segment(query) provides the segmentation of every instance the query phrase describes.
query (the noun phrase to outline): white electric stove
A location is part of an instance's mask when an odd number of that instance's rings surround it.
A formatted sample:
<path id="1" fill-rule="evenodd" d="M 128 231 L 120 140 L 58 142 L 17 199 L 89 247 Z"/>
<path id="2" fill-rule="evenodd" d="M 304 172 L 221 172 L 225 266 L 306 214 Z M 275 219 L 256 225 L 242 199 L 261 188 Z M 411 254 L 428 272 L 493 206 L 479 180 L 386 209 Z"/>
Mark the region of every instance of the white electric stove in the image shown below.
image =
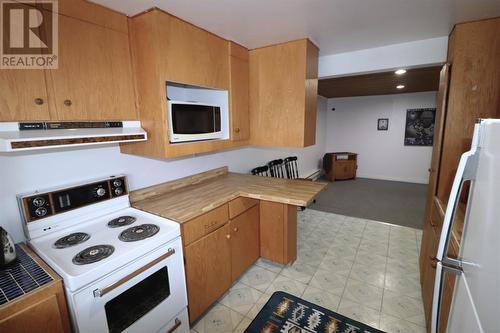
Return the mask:
<path id="1" fill-rule="evenodd" d="M 178 223 L 130 207 L 126 177 L 120 176 L 59 188 L 19 195 L 18 199 L 25 224 L 25 233 L 30 245 L 63 279 L 74 332 L 188 332 L 187 301 L 180 228 Z"/>

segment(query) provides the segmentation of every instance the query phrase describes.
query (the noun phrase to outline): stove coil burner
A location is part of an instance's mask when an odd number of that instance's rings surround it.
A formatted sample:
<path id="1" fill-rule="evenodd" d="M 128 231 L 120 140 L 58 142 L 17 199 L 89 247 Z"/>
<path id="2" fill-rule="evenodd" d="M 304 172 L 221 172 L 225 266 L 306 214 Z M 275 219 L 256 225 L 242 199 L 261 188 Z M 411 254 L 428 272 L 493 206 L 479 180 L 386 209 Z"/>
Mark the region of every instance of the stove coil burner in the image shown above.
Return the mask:
<path id="1" fill-rule="evenodd" d="M 121 232 L 119 236 L 119 240 L 126 242 L 130 242 L 142 240 L 151 237 L 157 233 L 160 229 L 159 227 L 153 224 L 143 224 L 133 227 L 129 228 Z"/>
<path id="2" fill-rule="evenodd" d="M 84 265 L 94 263 L 106 258 L 110 256 L 114 251 L 114 247 L 110 245 L 97 245 L 95 246 L 89 247 L 80 252 L 73 258 L 72 262 L 77 265 Z"/>
<path id="3" fill-rule="evenodd" d="M 130 225 L 136 221 L 136 218 L 131 216 L 121 216 L 119 217 L 114 219 L 108 222 L 108 227 L 114 228 L 119 227 Z"/>
<path id="4" fill-rule="evenodd" d="M 80 232 L 75 232 L 77 233 L 72 233 L 59 239 L 54 243 L 54 247 L 58 249 L 61 249 L 73 246 L 82 243 L 86 241 L 90 238 L 90 235 L 86 233 Z"/>

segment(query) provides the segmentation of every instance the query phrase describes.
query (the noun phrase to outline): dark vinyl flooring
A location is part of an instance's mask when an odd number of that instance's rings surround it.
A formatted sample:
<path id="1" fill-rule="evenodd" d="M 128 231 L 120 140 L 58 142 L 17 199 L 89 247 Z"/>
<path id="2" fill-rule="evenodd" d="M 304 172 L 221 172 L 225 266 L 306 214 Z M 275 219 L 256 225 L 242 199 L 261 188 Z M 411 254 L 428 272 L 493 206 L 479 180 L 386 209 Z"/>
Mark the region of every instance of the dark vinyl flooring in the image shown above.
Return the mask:
<path id="1" fill-rule="evenodd" d="M 401 182 L 359 178 L 353 180 L 336 181 L 331 183 L 328 189 L 320 194 L 317 199 L 317 201 L 308 208 L 312 209 L 344 215 L 373 220 L 420 229 L 422 229 L 424 220 L 427 185 Z"/>

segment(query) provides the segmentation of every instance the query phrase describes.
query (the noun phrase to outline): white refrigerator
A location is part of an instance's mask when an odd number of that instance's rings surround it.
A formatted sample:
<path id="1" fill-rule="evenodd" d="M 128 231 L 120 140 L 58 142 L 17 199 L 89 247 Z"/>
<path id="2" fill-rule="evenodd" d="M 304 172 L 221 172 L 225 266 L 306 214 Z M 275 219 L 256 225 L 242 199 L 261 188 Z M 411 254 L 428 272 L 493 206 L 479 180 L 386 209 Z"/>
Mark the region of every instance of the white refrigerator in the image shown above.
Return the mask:
<path id="1" fill-rule="evenodd" d="M 462 155 L 452 188 L 445 216 L 437 253 L 438 258 L 433 303 L 431 333 L 437 333 L 443 284 L 444 274 L 457 274 L 451 310 L 446 332 L 453 333 L 500 333 L 500 119 L 483 119 L 478 121 L 475 127 L 471 150 Z M 459 255 L 457 259 L 447 257 L 448 248 L 457 207 L 463 183 L 468 180 L 471 182 Z"/>

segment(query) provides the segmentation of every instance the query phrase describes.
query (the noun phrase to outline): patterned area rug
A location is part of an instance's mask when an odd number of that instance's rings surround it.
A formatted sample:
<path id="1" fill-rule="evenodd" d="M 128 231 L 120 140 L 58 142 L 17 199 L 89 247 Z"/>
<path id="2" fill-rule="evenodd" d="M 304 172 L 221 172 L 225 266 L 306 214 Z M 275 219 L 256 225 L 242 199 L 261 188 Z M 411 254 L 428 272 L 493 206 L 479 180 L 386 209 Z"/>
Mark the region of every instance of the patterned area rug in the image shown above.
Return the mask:
<path id="1" fill-rule="evenodd" d="M 311 332 L 332 333 L 382 333 L 382 331 L 371 327 L 304 300 L 284 292 L 275 292 L 245 331 L 247 333 L 307 333 Z"/>

